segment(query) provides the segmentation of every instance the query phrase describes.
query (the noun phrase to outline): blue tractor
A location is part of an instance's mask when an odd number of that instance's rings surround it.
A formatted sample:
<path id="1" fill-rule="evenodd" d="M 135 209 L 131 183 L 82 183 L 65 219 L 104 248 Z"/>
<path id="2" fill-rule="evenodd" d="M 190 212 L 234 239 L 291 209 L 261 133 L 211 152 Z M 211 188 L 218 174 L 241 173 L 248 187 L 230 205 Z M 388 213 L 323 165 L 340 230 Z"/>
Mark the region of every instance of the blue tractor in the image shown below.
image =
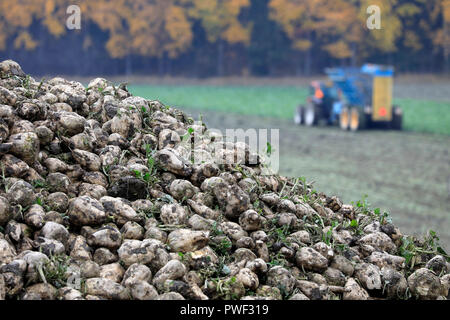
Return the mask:
<path id="1" fill-rule="evenodd" d="M 402 130 L 402 111 L 399 107 L 392 105 L 393 78 L 394 72 L 392 67 L 370 64 L 366 64 L 359 68 L 331 68 L 324 70 L 328 76 L 328 81 L 312 81 L 310 87 L 310 93 L 306 105 L 297 107 L 294 117 L 295 123 L 299 125 L 313 126 L 324 122 L 330 125 L 338 124 L 344 130 L 356 131 L 362 129 L 374 127 L 380 127 Z"/>

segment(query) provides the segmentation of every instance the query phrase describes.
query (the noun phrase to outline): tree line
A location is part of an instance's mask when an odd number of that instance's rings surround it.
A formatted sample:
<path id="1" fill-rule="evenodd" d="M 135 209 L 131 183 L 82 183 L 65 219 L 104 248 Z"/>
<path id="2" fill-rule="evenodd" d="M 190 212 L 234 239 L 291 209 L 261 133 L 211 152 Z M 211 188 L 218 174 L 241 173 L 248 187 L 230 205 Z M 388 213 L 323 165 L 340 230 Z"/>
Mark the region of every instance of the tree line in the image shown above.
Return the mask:
<path id="1" fill-rule="evenodd" d="M 199 77 L 236 75 L 272 76 L 317 74 L 330 66 L 356 66 L 366 62 L 393 64 L 399 72 L 450 72 L 450 0 L 96 0 L 0 0 L 0 59 L 11 58 L 20 62 L 26 69 L 35 74 L 59 73 L 85 75 L 98 74 L 145 74 Z M 66 25 L 68 17 L 67 6 L 78 4 L 81 14 L 80 30 L 69 30 Z M 368 7 L 374 5 L 380 9 L 380 29 L 371 29 L 367 27 Z"/>

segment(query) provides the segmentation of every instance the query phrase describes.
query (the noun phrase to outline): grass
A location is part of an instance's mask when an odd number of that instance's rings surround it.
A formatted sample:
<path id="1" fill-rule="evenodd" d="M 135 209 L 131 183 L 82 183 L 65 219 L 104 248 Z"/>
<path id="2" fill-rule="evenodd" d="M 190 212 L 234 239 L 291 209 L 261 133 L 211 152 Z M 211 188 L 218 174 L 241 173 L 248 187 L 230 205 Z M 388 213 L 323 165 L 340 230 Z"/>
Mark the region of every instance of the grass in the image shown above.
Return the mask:
<path id="1" fill-rule="evenodd" d="M 223 111 L 244 114 L 265 116 L 279 118 L 291 118 L 293 110 L 299 103 L 305 99 L 308 93 L 306 89 L 286 86 L 287 87 L 265 87 L 251 86 L 245 87 L 223 86 L 219 87 L 215 86 L 146 86 L 141 85 L 130 87 L 132 94 L 158 100 L 169 106 L 201 109 L 215 111 Z"/>
<path id="2" fill-rule="evenodd" d="M 69 266 L 69 262 L 70 258 L 65 255 L 57 255 L 55 256 L 51 256 L 49 261 L 42 266 L 40 266 L 37 268 L 40 275 L 41 279 L 44 283 L 49 283 L 59 289 L 67 285 L 67 270 Z"/>
<path id="3" fill-rule="evenodd" d="M 404 109 L 404 126 L 405 130 L 420 132 L 424 132 L 442 134 L 450 135 L 450 102 L 443 102 L 408 99 L 396 99 L 395 102 Z"/>
<path id="4" fill-rule="evenodd" d="M 296 106 L 302 103 L 306 98 L 309 92 L 306 88 L 290 86 L 247 86 L 243 87 L 229 86 L 156 86 L 137 85 L 129 87 L 132 93 L 146 98 L 159 100 L 165 104 L 171 106 L 181 108 L 228 112 L 246 115 L 255 115 L 283 119 L 291 119 Z M 411 131 L 450 135 L 450 102 L 420 100 L 400 98 L 393 101 L 404 109 L 404 130 Z"/>

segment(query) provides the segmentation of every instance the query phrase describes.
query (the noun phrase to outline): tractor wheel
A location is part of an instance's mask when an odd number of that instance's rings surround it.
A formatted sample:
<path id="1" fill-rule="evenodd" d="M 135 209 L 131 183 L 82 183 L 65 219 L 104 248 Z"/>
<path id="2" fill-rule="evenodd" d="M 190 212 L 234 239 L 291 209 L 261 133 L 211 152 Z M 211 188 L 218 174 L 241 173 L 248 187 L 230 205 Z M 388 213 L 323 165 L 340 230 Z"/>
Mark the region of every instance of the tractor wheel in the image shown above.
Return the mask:
<path id="1" fill-rule="evenodd" d="M 364 109 L 365 124 L 365 128 L 371 128 L 373 126 L 372 117 L 372 109 L 370 107 L 366 106 Z"/>
<path id="2" fill-rule="evenodd" d="M 304 122 L 306 126 L 312 126 L 317 125 L 320 118 L 320 111 L 319 107 L 314 104 L 311 103 L 306 106 L 304 110 Z"/>
<path id="3" fill-rule="evenodd" d="M 394 106 L 393 109 L 393 115 L 391 123 L 391 128 L 395 130 L 402 130 L 402 124 L 403 114 L 402 109 L 397 106 Z"/>
<path id="4" fill-rule="evenodd" d="M 366 128 L 367 121 L 367 117 L 363 110 L 359 108 L 352 108 L 350 112 L 350 121 L 349 126 L 350 130 L 354 132 L 362 129 Z"/>
<path id="5" fill-rule="evenodd" d="M 350 118 L 350 112 L 348 107 L 343 107 L 340 114 L 339 120 L 340 128 L 343 130 L 348 130 L 349 126 Z"/>
<path id="6" fill-rule="evenodd" d="M 298 106 L 295 112 L 294 117 L 294 121 L 296 125 L 299 125 L 304 124 L 304 114 L 305 110 L 304 106 Z"/>

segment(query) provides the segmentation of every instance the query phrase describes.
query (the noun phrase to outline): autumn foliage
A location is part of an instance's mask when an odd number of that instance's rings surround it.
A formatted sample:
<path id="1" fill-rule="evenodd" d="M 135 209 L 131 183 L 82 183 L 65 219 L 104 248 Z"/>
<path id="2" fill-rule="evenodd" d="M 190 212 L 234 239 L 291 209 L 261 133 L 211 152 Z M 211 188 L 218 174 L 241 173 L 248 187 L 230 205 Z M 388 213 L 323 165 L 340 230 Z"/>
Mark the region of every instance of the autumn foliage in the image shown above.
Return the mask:
<path id="1" fill-rule="evenodd" d="M 443 57 L 443 61 L 448 61 L 450 54 L 450 0 L 244 0 L 80 0 L 75 3 L 81 7 L 83 28 L 93 24 L 108 36 L 103 44 L 110 58 L 121 59 L 131 55 L 145 57 L 174 59 L 191 50 L 196 36 L 194 25 L 200 25 L 210 45 L 220 48 L 237 46 L 248 47 L 252 45 L 252 35 L 260 31 L 253 26 L 258 14 L 249 14 L 249 9 L 259 1 L 268 7 L 268 20 L 273 21 L 289 40 L 289 48 L 304 60 L 311 59 L 318 53 L 337 60 L 359 62 L 376 52 L 383 54 L 395 53 L 403 50 L 410 53 L 418 52 L 426 48 L 433 54 Z M 16 50 L 36 50 L 40 45 L 40 37 L 32 32 L 38 23 L 56 41 L 66 36 L 69 31 L 65 26 L 67 7 L 75 2 L 68 0 L 0 0 L 0 52 L 11 46 Z M 382 25 L 380 30 L 369 30 L 365 24 L 368 17 L 367 9 L 372 4 L 381 8 Z M 97 40 L 89 33 L 83 34 L 83 50 L 88 50 Z"/>

